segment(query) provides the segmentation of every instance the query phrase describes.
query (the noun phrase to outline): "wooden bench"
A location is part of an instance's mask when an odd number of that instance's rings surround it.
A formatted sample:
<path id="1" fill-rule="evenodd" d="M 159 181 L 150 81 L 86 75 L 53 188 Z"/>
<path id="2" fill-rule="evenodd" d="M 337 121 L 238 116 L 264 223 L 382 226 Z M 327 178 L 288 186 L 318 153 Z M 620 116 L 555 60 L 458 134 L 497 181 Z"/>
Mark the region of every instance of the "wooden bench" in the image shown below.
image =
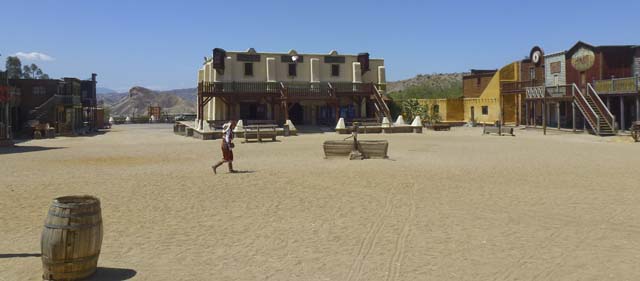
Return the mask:
<path id="1" fill-rule="evenodd" d="M 450 131 L 451 127 L 451 125 L 442 123 L 431 124 L 425 123 L 424 126 L 425 128 L 430 129 L 434 131 Z"/>
<path id="2" fill-rule="evenodd" d="M 248 125 L 275 125 L 277 124 L 275 120 L 245 120 L 243 125 L 247 126 Z"/>
<path id="3" fill-rule="evenodd" d="M 276 141 L 277 131 L 276 132 L 277 125 L 274 124 L 270 125 L 250 125 L 244 126 L 244 134 L 245 142 L 249 142 L 250 139 L 255 139 L 260 142 L 264 139 L 271 139 L 272 141 Z"/>
<path id="4" fill-rule="evenodd" d="M 640 141 L 640 121 L 636 121 L 635 123 L 634 121 L 630 129 L 632 138 L 633 138 L 635 142 L 636 142 Z"/>
<path id="5" fill-rule="evenodd" d="M 515 136 L 514 132 L 514 128 L 510 127 L 504 127 L 488 126 L 484 126 L 483 129 L 483 135 L 487 134 L 508 135 Z"/>

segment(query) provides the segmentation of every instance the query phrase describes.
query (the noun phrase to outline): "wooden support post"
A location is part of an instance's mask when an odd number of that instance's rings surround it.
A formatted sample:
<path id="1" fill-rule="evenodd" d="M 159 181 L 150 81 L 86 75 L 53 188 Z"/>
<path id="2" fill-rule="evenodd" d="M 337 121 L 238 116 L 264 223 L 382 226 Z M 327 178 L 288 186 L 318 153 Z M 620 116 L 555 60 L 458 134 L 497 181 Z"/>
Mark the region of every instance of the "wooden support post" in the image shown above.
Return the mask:
<path id="1" fill-rule="evenodd" d="M 626 125 L 625 122 L 624 100 L 624 96 L 621 95 L 620 98 L 620 130 L 625 130 Z"/>
<path id="2" fill-rule="evenodd" d="M 336 103 L 335 105 L 334 103 L 335 118 L 336 124 L 339 121 L 340 117 L 340 109 L 338 103 Z"/>
<path id="3" fill-rule="evenodd" d="M 560 106 L 561 102 L 557 102 L 559 103 L 556 103 L 556 107 L 557 123 L 557 129 L 559 130 L 561 129 L 560 116 Z"/>
<path id="4" fill-rule="evenodd" d="M 547 109 L 546 98 L 543 98 L 542 107 L 542 118 L 543 118 L 542 122 L 543 130 L 543 134 L 546 135 L 547 121 Z"/>
<path id="5" fill-rule="evenodd" d="M 635 101 L 636 117 L 636 121 L 640 121 L 640 96 L 638 95 L 636 95 Z"/>
<path id="6" fill-rule="evenodd" d="M 537 121 L 536 118 L 537 116 L 536 105 L 538 102 L 539 101 L 535 100 L 532 102 L 533 112 L 532 116 L 533 122 L 532 121 L 534 129 L 537 125 Z"/>
<path id="7" fill-rule="evenodd" d="M 576 130 L 576 116 L 575 107 L 575 103 L 572 102 L 571 104 L 572 112 L 572 127 L 574 133 Z"/>
<path id="8" fill-rule="evenodd" d="M 529 123 L 529 102 L 525 101 L 525 127 L 528 127 Z"/>

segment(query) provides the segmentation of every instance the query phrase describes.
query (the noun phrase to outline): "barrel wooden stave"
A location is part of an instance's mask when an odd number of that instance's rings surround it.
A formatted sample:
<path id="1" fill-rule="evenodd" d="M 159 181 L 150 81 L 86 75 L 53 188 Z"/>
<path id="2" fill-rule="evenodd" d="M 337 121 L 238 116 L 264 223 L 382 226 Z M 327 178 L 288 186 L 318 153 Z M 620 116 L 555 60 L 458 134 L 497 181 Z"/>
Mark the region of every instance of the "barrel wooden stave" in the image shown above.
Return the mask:
<path id="1" fill-rule="evenodd" d="M 103 230 L 102 225 L 100 203 L 97 198 L 85 196 L 59 197 L 51 205 L 46 219 L 41 242 L 42 258 L 44 274 L 42 279 L 49 280 L 76 280 L 85 278 L 91 275 L 96 271 L 102 240 Z M 80 201 L 88 203 L 75 204 Z"/>

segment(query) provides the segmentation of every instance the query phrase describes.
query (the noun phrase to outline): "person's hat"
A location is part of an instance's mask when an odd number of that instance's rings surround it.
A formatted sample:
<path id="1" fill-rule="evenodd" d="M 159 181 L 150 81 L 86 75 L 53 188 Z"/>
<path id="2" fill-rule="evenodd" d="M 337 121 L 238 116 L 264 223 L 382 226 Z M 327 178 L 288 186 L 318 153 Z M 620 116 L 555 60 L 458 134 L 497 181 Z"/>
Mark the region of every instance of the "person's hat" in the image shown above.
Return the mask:
<path id="1" fill-rule="evenodd" d="M 224 124 L 223 124 L 222 128 L 223 132 L 227 132 L 230 128 L 231 127 L 231 123 L 229 122 Z"/>

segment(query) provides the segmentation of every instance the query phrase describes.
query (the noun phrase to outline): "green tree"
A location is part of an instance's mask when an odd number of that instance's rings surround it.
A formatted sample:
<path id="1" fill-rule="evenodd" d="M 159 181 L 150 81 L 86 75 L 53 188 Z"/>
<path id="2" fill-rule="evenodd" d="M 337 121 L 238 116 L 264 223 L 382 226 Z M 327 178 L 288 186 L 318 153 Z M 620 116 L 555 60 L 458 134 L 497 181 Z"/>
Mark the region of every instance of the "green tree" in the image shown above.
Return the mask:
<path id="1" fill-rule="evenodd" d="M 8 77 L 8 78 L 13 79 L 18 79 L 22 77 L 22 67 L 20 59 L 17 57 L 10 56 L 8 57 L 7 57 L 5 66 Z"/>
<path id="2" fill-rule="evenodd" d="M 5 65 L 8 77 L 11 79 L 49 79 L 49 76 L 41 69 L 35 64 L 21 66 L 23 65 L 18 57 L 9 56 L 11 57 L 7 57 L 6 63 Z"/>
<path id="3" fill-rule="evenodd" d="M 407 99 L 402 102 L 402 110 L 403 114 L 406 118 L 407 123 L 412 121 L 416 116 L 420 116 L 421 118 L 425 117 L 428 111 L 428 109 L 425 105 L 421 105 L 418 101 L 417 99 Z"/>
<path id="4" fill-rule="evenodd" d="M 23 73 L 22 78 L 25 79 L 49 79 L 49 76 L 42 71 L 36 64 L 32 64 L 28 66 L 26 64 L 23 68 Z"/>

